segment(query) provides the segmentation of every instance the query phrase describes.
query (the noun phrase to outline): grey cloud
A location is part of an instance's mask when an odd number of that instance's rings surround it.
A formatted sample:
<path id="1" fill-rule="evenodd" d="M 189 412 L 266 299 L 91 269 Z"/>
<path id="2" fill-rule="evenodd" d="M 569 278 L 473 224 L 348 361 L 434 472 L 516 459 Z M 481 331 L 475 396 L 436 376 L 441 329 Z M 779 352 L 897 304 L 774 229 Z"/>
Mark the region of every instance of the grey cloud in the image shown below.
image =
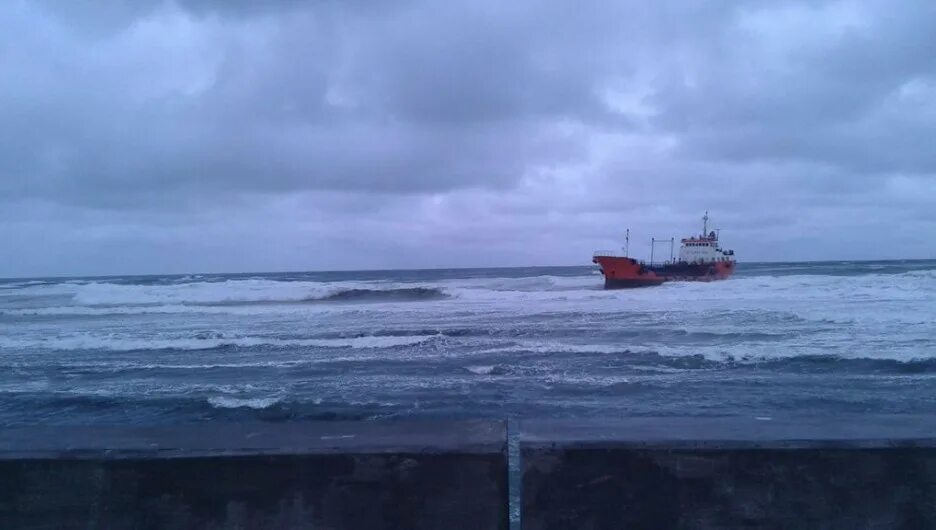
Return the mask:
<path id="1" fill-rule="evenodd" d="M 183 252 L 164 268 L 218 268 L 242 243 L 267 250 L 244 267 L 303 268 L 358 263 L 365 247 L 381 247 L 382 266 L 450 265 L 472 255 L 507 264 L 579 262 L 590 246 L 613 244 L 627 222 L 634 230 L 679 233 L 694 227 L 699 210 L 714 209 L 755 259 L 778 257 L 771 242 L 786 244 L 780 226 L 832 226 L 824 244 L 811 240 L 795 246 L 798 257 L 830 257 L 831 249 L 846 249 L 863 211 L 925 231 L 936 228 L 923 197 L 935 198 L 936 155 L 930 145 L 936 122 L 936 7 L 927 1 L 748 2 L 610 2 L 575 6 L 566 2 L 389 2 L 167 0 L 119 1 L 19 0 L 0 7 L 0 70 L 0 206 L 0 231 L 17 242 L 17 251 L 33 260 L 16 270 L 56 270 L 53 255 L 28 241 L 38 238 L 67 249 L 90 271 L 101 255 L 127 244 L 140 259 L 124 265 L 138 270 L 155 251 L 178 243 Z M 911 238 L 902 241 L 907 255 L 933 253 L 932 243 Z M 224 219 L 236 219 L 245 239 L 227 236 Z M 213 239 L 217 256 L 199 255 L 197 242 Z M 270 248 L 272 238 L 298 253 Z"/>
<path id="2" fill-rule="evenodd" d="M 739 43 L 724 56 L 712 54 L 700 57 L 692 84 L 670 79 L 652 97 L 660 111 L 656 126 L 682 134 L 684 152 L 689 156 L 725 160 L 806 160 L 842 166 L 854 173 L 885 174 L 889 171 L 936 172 L 936 158 L 923 145 L 933 125 L 914 119 L 921 110 L 920 103 L 900 95 L 914 81 L 927 88 L 929 98 L 936 94 L 936 6 L 929 2 L 905 2 L 896 10 L 890 2 L 851 3 L 867 9 L 865 22 L 821 37 L 815 42 L 799 42 L 795 33 L 790 35 L 785 53 L 778 57 L 757 46 L 758 34 L 739 34 L 735 27 L 729 34 Z"/>
<path id="3" fill-rule="evenodd" d="M 242 17 L 281 13 L 304 6 L 336 3 L 329 0 L 267 0 L 258 2 L 251 0 L 177 0 L 173 2 L 165 0 L 36 0 L 49 14 L 62 20 L 72 28 L 90 35 L 101 35 L 123 30 L 129 25 L 152 14 L 170 3 L 199 17 L 215 15 L 236 16 Z M 353 0 L 348 5 L 355 4 Z"/>
<path id="4" fill-rule="evenodd" d="M 62 58 L 60 83 L 37 91 L 24 82 L 15 107 L 6 108 L 10 155 L 4 158 L 7 172 L 32 176 L 7 185 L 7 191 L 43 196 L 61 191 L 70 200 L 92 204 L 123 203 L 122 194 L 157 193 L 222 185 L 236 189 L 373 189 L 405 192 L 448 189 L 479 184 L 502 186 L 518 178 L 531 157 L 550 164 L 562 153 L 575 150 L 575 140 L 565 147 L 549 136 L 550 124 L 542 119 L 555 117 L 559 107 L 587 93 L 587 86 L 565 86 L 537 73 L 519 56 L 503 61 L 493 56 L 498 46 L 478 47 L 476 40 L 460 36 L 445 50 L 432 49 L 432 39 L 407 37 L 412 27 L 394 28 L 399 44 L 384 54 L 381 40 L 361 39 L 368 49 L 348 60 L 334 26 L 308 15 L 278 22 L 253 49 L 240 40 L 241 35 L 217 31 L 220 44 L 203 44 L 205 55 L 221 55 L 219 60 L 207 62 L 201 86 L 186 94 L 185 80 L 168 80 L 170 88 L 141 100 L 129 90 L 150 88 L 128 82 L 119 62 L 86 72 L 87 53 Z M 137 66 L 146 69 L 146 55 Z M 447 61 L 465 62 L 446 67 Z M 59 42 L 72 44 L 67 35 Z"/>

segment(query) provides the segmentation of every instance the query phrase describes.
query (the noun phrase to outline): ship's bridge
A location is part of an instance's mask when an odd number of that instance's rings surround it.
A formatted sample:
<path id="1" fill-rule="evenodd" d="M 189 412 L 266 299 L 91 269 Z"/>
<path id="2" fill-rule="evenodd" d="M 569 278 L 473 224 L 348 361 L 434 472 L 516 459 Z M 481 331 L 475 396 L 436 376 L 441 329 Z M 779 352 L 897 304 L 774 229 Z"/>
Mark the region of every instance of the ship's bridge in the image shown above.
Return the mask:
<path id="1" fill-rule="evenodd" d="M 679 253 L 679 260 L 688 263 L 717 261 L 721 258 L 725 256 L 719 247 L 717 240 L 706 237 L 699 237 L 697 238 L 687 238 L 682 240 L 682 244 Z"/>
<path id="2" fill-rule="evenodd" d="M 679 254 L 679 261 L 689 263 L 727 261 L 733 261 L 733 251 L 721 249 L 718 242 L 718 236 L 715 230 L 708 232 L 708 211 L 703 218 L 703 230 L 700 235 L 682 239 Z"/>

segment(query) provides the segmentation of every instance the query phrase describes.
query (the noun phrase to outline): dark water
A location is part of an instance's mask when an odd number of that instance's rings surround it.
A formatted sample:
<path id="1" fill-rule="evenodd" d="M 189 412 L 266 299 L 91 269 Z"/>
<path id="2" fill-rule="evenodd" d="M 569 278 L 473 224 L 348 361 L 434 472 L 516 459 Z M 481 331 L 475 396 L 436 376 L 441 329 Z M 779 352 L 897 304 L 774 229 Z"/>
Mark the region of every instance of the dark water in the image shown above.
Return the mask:
<path id="1" fill-rule="evenodd" d="M 513 418 L 648 415 L 775 415 L 787 413 L 922 412 L 936 411 L 936 261 L 740 264 L 737 276 L 726 282 L 673 284 L 641 290 L 604 291 L 593 267 L 124 277 L 0 281 L 0 424 L 160 424 L 195 421 L 255 419 L 274 421 L 451 416 Z"/>

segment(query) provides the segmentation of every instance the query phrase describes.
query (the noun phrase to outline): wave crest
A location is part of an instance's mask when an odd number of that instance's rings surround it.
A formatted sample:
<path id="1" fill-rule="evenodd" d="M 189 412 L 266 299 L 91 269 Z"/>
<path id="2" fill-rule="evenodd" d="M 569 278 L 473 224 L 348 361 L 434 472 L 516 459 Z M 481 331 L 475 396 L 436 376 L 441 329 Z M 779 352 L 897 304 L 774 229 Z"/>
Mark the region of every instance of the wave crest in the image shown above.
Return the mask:
<path id="1" fill-rule="evenodd" d="M 265 409 L 271 407 L 282 400 L 278 397 L 254 398 L 238 398 L 226 396 L 216 396 L 208 398 L 208 403 L 214 407 L 219 408 L 231 409 L 236 408 Z"/>
<path id="2" fill-rule="evenodd" d="M 209 350 L 223 348 L 252 348 L 261 347 L 280 348 L 299 347 L 345 349 L 374 349 L 413 346 L 429 341 L 439 335 L 417 335 L 395 336 L 370 335 L 342 338 L 295 338 L 199 336 L 151 339 L 136 337 L 118 337 L 107 335 L 82 334 L 51 338 L 21 339 L 0 337 L 0 350 L 21 350 L 42 349 L 60 351 L 134 351 L 161 350 Z"/>
<path id="3" fill-rule="evenodd" d="M 377 289 L 350 289 L 339 291 L 327 296 L 320 298 L 307 299 L 306 301 L 317 302 L 340 302 L 363 301 L 404 301 L 437 300 L 450 297 L 439 288 L 417 287 L 411 288 Z"/>

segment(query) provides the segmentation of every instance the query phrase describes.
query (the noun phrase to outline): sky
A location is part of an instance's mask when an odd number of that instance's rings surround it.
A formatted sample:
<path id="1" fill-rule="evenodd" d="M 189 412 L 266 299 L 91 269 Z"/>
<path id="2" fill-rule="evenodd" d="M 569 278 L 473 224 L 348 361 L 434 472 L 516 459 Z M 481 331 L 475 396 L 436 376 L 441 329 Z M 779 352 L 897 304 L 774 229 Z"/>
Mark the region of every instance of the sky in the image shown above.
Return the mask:
<path id="1" fill-rule="evenodd" d="M 807 1 L 542 1 L 182 0 L 6 0 L 0 4 L 0 276 L 23 276 L 508 266 L 589 264 L 593 251 L 620 248 L 629 227 L 631 255 L 648 256 L 650 238 L 683 237 L 700 231 L 704 210 L 740 261 L 768 261 L 936 258 L 936 3 L 929 0 Z"/>

